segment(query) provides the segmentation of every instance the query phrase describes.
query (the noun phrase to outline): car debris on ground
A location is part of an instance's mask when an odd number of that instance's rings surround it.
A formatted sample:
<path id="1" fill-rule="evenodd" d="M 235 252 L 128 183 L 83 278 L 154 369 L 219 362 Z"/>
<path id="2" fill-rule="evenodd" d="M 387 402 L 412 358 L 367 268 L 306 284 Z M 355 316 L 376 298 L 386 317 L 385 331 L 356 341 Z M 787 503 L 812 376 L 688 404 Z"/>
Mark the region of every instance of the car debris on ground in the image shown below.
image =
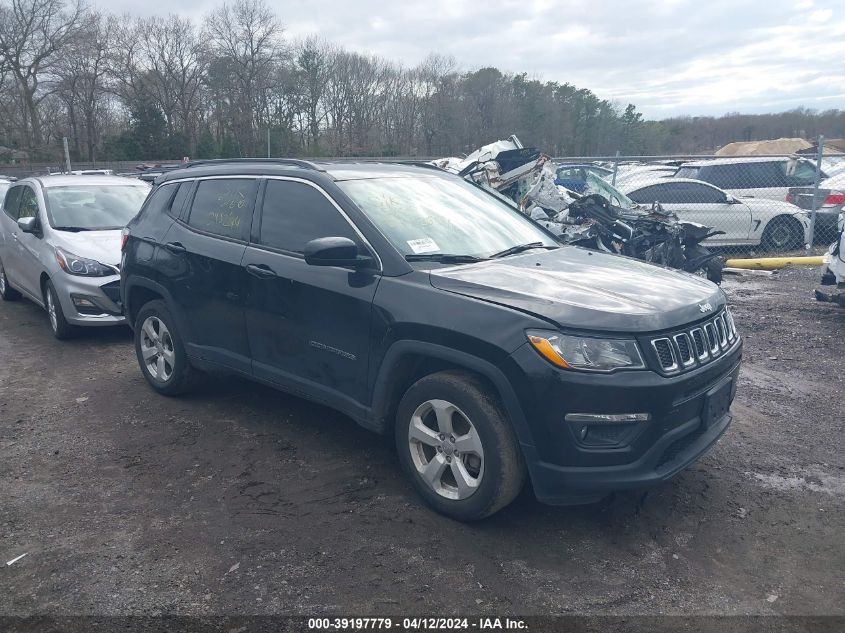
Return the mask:
<path id="1" fill-rule="evenodd" d="M 832 292 L 826 292 L 819 290 L 815 290 L 815 297 L 818 301 L 836 303 L 845 308 L 845 213 L 840 213 L 838 225 L 839 234 L 833 244 L 831 244 L 828 251 L 824 256 L 822 268 L 821 285 L 826 286 L 833 286 L 837 289 Z"/>
<path id="2" fill-rule="evenodd" d="M 603 192 L 592 191 L 590 187 L 581 195 L 556 183 L 556 171 L 550 157 L 537 149 L 524 147 L 516 135 L 500 140 L 475 150 L 465 158 L 451 157 L 433 160 L 430 164 L 461 176 L 486 190 L 507 198 L 523 212 L 552 232 L 564 243 L 627 256 L 702 275 L 717 283 L 722 281 L 722 259 L 701 245 L 702 241 L 721 232 L 699 224 L 680 220 L 676 214 L 666 211 L 657 203 L 650 208 L 632 204 L 625 208 L 620 197 L 611 201 Z"/>

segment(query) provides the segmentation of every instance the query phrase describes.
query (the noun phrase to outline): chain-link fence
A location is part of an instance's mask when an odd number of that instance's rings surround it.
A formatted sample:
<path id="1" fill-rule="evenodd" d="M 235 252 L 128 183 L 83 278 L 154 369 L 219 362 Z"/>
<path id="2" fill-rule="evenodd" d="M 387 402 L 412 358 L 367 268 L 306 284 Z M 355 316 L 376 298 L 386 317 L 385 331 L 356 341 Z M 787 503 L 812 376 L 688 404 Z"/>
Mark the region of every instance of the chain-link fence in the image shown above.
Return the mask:
<path id="1" fill-rule="evenodd" d="M 665 210 L 674 212 L 682 219 L 700 223 L 722 232 L 706 240 L 707 246 L 751 250 L 773 254 L 799 250 L 809 245 L 822 246 L 832 243 L 838 235 L 838 218 L 845 205 L 845 155 L 824 155 L 716 156 L 648 156 L 560 157 L 553 159 L 557 172 L 557 184 L 578 193 L 593 192 L 601 194 L 619 206 L 660 204 Z M 116 174 L 137 174 L 143 165 L 176 164 L 180 161 L 106 161 L 93 163 L 73 163 L 73 170 L 109 169 Z M 19 177 L 35 174 L 57 173 L 63 170 L 62 164 L 0 166 L 0 174 Z M 429 160 L 424 158 L 382 158 L 388 161 Z"/>
<path id="2" fill-rule="evenodd" d="M 592 192 L 604 195 L 620 206 L 660 204 L 664 210 L 675 212 L 680 218 L 709 226 L 722 233 L 707 239 L 709 246 L 749 249 L 774 254 L 797 250 L 809 245 L 828 245 L 838 236 L 838 218 L 845 204 L 845 155 L 835 156 L 768 155 L 764 156 L 662 156 L 564 157 L 556 158 L 557 184 L 580 193 Z"/>

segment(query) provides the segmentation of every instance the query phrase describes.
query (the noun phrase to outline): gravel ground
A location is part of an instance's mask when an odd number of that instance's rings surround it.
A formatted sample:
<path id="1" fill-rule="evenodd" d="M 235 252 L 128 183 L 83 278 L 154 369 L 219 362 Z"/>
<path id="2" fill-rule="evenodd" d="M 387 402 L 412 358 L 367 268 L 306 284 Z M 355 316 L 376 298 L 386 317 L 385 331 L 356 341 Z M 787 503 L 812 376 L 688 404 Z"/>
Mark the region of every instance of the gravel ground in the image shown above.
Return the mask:
<path id="1" fill-rule="evenodd" d="M 90 331 L 65 344 L 50 337 L 46 314 L 27 302 L 3 303 L 0 312 L 0 563 L 28 554 L 0 571 L 0 614 L 401 614 L 816 614 L 845 615 L 845 459 L 843 455 L 845 310 L 811 300 L 817 270 L 787 270 L 771 277 L 730 278 L 724 284 L 745 340 L 745 357 L 731 429 L 708 455 L 669 483 L 653 490 L 618 494 L 596 505 L 572 508 L 546 507 L 527 492 L 510 507 L 484 522 L 467 526 L 441 517 L 423 507 L 404 478 L 389 444 L 333 411 L 239 379 L 213 379 L 187 398 L 168 399 L 155 395 L 145 384 L 136 365 L 128 329 Z"/>

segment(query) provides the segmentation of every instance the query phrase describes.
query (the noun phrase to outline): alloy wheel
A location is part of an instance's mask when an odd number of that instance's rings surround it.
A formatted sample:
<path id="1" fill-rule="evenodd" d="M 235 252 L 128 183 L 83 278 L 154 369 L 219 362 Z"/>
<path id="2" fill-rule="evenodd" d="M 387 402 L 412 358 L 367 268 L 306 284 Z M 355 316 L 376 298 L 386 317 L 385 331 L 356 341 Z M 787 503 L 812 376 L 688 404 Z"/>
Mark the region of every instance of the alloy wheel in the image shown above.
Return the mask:
<path id="1" fill-rule="evenodd" d="M 170 333 L 163 321 L 157 317 L 151 316 L 144 321 L 141 330 L 140 343 L 141 353 L 147 372 L 154 378 L 162 382 L 167 382 L 173 375 L 175 364 L 175 350 L 173 341 Z"/>
<path id="2" fill-rule="evenodd" d="M 54 332 L 58 331 L 58 325 L 57 308 L 53 297 L 53 293 L 48 289 L 46 293 L 47 309 L 49 315 L 51 326 Z"/>
<path id="3" fill-rule="evenodd" d="M 418 406 L 411 417 L 409 424 L 408 441 L 412 459 L 415 468 L 423 480 L 434 492 L 447 499 L 460 500 L 468 498 L 479 488 L 484 472 L 484 450 L 476 428 L 468 417 L 456 405 L 444 400 L 427 400 Z"/>

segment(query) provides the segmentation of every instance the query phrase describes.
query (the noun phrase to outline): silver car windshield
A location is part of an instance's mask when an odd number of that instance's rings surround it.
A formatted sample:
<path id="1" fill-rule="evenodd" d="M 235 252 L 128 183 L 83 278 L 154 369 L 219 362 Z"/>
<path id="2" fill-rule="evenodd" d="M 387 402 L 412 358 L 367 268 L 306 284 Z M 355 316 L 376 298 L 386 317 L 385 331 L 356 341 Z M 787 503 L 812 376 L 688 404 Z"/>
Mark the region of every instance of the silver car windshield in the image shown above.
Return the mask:
<path id="1" fill-rule="evenodd" d="M 421 177 L 391 177 L 343 181 L 336 183 L 360 208 L 402 255 L 449 254 L 485 258 L 520 245 L 537 243 L 540 248 L 560 246 L 551 236 L 514 208 L 459 178 Z"/>
<path id="2" fill-rule="evenodd" d="M 48 219 L 53 228 L 61 230 L 107 230 L 123 228 L 139 211 L 149 191 L 147 187 L 131 185 L 76 185 L 51 187 L 45 189 L 45 198 L 47 202 Z"/>

